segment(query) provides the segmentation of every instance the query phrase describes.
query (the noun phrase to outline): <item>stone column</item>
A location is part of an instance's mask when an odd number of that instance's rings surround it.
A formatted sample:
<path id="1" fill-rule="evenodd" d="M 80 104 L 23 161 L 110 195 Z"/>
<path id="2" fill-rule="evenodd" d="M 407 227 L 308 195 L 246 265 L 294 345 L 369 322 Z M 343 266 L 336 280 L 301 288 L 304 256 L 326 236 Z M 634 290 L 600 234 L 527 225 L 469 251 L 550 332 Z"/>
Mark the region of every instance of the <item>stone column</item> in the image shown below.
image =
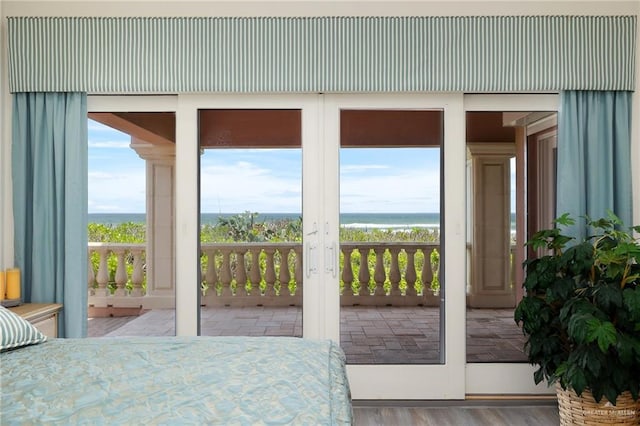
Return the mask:
<path id="1" fill-rule="evenodd" d="M 146 236 L 147 240 L 146 255 L 147 290 L 143 305 L 145 309 L 162 308 L 175 308 L 175 245 L 174 240 L 175 218 L 175 145 L 170 143 L 162 144 L 152 144 L 132 137 L 131 146 L 146 163 Z"/>
<path id="2" fill-rule="evenodd" d="M 469 143 L 468 147 L 472 157 L 472 228 L 471 253 L 471 290 L 468 301 L 470 307 L 489 308 L 510 308 L 515 306 L 515 292 L 512 287 L 510 259 L 510 158 L 515 155 L 515 145 L 510 143 Z"/>

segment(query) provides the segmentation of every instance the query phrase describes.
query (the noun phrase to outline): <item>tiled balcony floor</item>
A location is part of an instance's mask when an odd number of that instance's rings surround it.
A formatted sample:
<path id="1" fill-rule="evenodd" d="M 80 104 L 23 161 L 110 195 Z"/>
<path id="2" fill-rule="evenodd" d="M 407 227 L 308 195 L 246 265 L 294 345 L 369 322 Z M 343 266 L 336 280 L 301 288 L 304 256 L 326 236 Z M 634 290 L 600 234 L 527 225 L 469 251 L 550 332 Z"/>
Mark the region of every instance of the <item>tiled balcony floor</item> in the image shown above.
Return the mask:
<path id="1" fill-rule="evenodd" d="M 348 362 L 358 364 L 387 363 L 437 363 L 439 359 L 439 309 L 419 307 L 386 307 L 341 307 L 341 345 L 347 356 Z M 274 308 L 262 307 L 236 308 L 214 308 L 204 307 L 201 312 L 201 325 L 202 335 L 218 336 L 231 335 L 262 336 L 302 336 L 302 310 L 295 307 Z M 513 309 L 467 309 L 467 362 L 527 362 L 523 351 L 524 337 L 513 320 Z M 90 318 L 88 325 L 88 336 L 95 337 L 175 335 L 175 310 L 154 309 L 136 317 L 106 318 Z"/>

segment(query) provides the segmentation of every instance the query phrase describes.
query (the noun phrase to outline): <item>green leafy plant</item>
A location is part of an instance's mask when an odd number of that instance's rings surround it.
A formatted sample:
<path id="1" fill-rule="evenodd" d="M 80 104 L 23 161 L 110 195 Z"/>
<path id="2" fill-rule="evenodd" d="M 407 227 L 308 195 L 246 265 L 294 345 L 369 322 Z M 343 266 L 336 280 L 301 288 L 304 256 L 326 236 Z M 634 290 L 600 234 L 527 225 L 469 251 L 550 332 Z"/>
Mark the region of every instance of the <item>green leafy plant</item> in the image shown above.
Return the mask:
<path id="1" fill-rule="evenodd" d="M 640 243 L 633 235 L 633 231 L 640 232 L 640 225 L 624 230 L 620 219 L 610 212 L 606 218 L 593 220 L 586 218 L 592 234 L 583 241 L 577 241 L 563 234 L 561 228 L 576 222 L 566 214 L 556 220 L 554 228 L 538 231 L 526 244 L 535 250 L 544 250 L 546 254 L 524 262 L 526 276 L 523 286 L 526 293 L 514 312 L 515 321 L 522 326 L 523 333 L 528 337 L 525 348 L 529 361 L 539 367 L 534 374 L 536 384 L 546 379 L 550 385 L 558 381 L 563 389 L 572 389 L 580 396 L 585 389 L 590 390 L 598 403 L 603 395 L 614 404 L 619 395 L 628 390 L 636 401 L 640 390 Z"/>

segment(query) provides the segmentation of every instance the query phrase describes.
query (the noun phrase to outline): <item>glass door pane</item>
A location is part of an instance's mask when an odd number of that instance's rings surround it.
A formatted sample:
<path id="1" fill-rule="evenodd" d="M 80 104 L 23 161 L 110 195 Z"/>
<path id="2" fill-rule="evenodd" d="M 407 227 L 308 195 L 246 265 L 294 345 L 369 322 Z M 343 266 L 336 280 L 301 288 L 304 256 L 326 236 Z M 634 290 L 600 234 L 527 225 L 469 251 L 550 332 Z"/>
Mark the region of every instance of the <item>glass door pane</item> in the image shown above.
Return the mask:
<path id="1" fill-rule="evenodd" d="M 349 364 L 431 364 L 443 363 L 440 266 L 441 194 L 441 149 L 443 138 L 443 110 L 341 109 L 340 114 L 340 175 L 341 327 L 340 339 Z"/>
<path id="2" fill-rule="evenodd" d="M 88 190 L 90 278 L 88 336 L 142 336 L 175 335 L 175 308 L 173 195 L 175 156 L 175 136 L 176 120 L 174 112 L 147 111 L 145 105 L 135 109 L 128 105 L 122 106 L 97 107 L 89 112 L 89 135 Z"/>
<path id="3" fill-rule="evenodd" d="M 466 381 L 467 393 L 476 395 L 515 394 L 552 394 L 554 390 L 541 383 L 536 386 L 533 377 L 535 368 L 529 364 L 523 351 L 524 338 L 513 318 L 514 308 L 522 296 L 523 269 L 522 262 L 533 253 L 527 253 L 524 244 L 529 234 L 546 225 L 548 219 L 553 217 L 555 168 L 554 162 L 555 129 L 557 122 L 558 95 L 466 95 L 464 103 L 465 113 L 465 142 L 467 157 L 467 262 L 470 266 L 465 278 L 467 294 L 465 330 L 466 340 Z"/>
<path id="4" fill-rule="evenodd" d="M 301 109 L 200 109 L 198 113 L 200 160 L 200 245 L 201 252 L 200 307 L 200 335 L 302 336 L 302 188 Z"/>
<path id="5" fill-rule="evenodd" d="M 466 134 L 469 172 L 468 203 L 469 230 L 468 235 L 468 263 L 471 267 L 467 279 L 467 363 L 527 363 L 527 358 L 524 352 L 525 337 L 514 321 L 513 313 L 522 291 L 516 277 L 520 272 L 521 258 L 524 239 L 517 224 L 528 222 L 529 235 L 548 224 L 553 218 L 555 194 L 555 168 L 553 152 L 556 127 L 555 112 L 510 111 L 475 111 L 466 113 Z M 518 170 L 518 165 L 527 165 L 527 170 Z M 527 161 L 516 161 L 516 157 L 524 159 L 525 154 Z M 523 209 L 526 194 L 527 212 Z"/>

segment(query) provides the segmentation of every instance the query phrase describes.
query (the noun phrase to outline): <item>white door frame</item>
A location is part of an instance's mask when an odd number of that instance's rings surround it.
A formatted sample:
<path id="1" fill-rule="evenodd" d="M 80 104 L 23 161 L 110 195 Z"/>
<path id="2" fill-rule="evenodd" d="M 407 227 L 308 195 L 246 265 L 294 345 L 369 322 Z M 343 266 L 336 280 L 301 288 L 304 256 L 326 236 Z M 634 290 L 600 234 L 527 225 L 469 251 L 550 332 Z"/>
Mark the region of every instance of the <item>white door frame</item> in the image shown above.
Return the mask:
<path id="1" fill-rule="evenodd" d="M 376 94 L 372 95 L 325 95 L 325 133 L 323 142 L 325 162 L 324 216 L 328 219 L 326 249 L 339 245 L 338 231 L 339 211 L 339 171 L 338 156 L 340 145 L 339 109 L 440 109 L 444 111 L 444 162 L 443 166 L 444 186 L 444 209 L 445 213 L 444 232 L 443 272 L 445 300 L 445 315 L 441 323 L 444 328 L 444 364 L 430 365 L 348 365 L 347 368 L 353 399 L 464 399 L 465 393 L 464 385 L 465 381 L 464 366 L 466 354 L 465 349 L 465 304 L 466 226 L 465 171 L 466 151 L 462 94 Z M 325 287 L 327 320 L 329 324 L 327 337 L 339 341 L 339 292 L 338 281 L 329 268 L 324 271 L 326 277 L 322 282 Z"/>

